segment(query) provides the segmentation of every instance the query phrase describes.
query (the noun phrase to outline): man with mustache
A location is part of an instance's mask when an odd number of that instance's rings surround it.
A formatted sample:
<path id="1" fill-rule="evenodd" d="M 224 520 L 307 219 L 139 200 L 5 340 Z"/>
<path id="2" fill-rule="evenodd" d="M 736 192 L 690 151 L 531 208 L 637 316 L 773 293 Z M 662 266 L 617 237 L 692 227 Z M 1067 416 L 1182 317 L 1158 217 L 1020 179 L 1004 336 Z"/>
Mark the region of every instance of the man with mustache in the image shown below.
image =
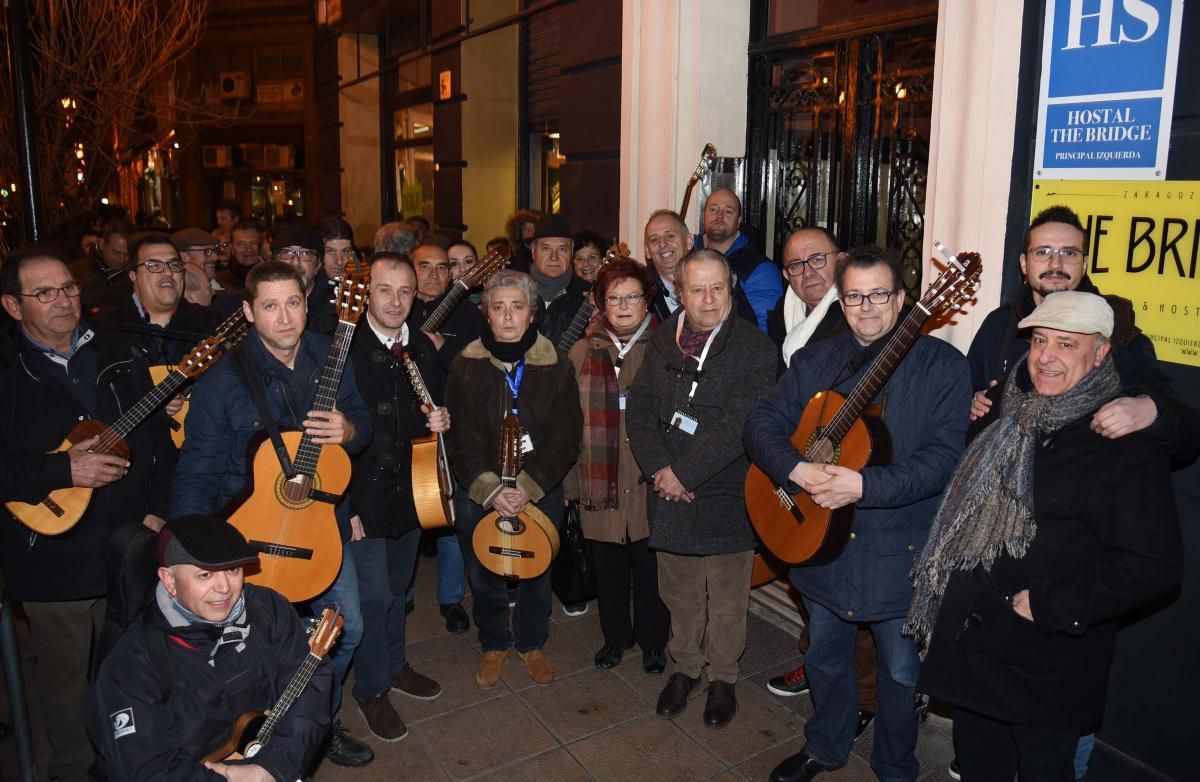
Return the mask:
<path id="1" fill-rule="evenodd" d="M 1087 275 L 1087 237 L 1078 216 L 1068 207 L 1056 204 L 1036 215 L 1027 232 L 1020 263 L 1026 284 L 1017 302 L 999 307 L 987 316 L 974 338 L 968 352 L 974 394 L 971 411 L 972 421 L 985 417 L 990 412 L 1001 381 L 1028 351 L 1028 334 L 1018 328 L 1018 321 L 1028 316 L 1051 292 L 1073 290 L 1101 294 Z M 1168 376 L 1159 367 L 1152 342 L 1135 327 L 1131 301 L 1110 295 L 1107 299 L 1116 313 L 1111 352 L 1122 384 L 1122 394 L 1099 409 L 1092 419 L 1092 428 L 1103 436 L 1114 438 L 1143 430 L 1169 447 L 1177 468 L 1181 459 L 1188 460 L 1175 443 L 1184 445 L 1176 435 L 1196 414 L 1173 397 Z"/>

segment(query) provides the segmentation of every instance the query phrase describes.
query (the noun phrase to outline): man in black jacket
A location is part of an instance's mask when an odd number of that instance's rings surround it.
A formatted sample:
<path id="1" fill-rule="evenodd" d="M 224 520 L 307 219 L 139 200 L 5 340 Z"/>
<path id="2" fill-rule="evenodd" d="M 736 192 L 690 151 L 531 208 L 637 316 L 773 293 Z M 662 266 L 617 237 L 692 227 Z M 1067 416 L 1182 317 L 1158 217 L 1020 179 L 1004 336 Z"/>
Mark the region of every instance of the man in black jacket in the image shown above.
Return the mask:
<path id="1" fill-rule="evenodd" d="M 354 696 L 372 734 L 384 741 L 397 741 L 407 736 L 407 729 L 388 697 L 392 690 L 420 700 L 434 700 L 442 693 L 438 683 L 414 671 L 405 655 L 405 607 L 416 564 L 421 531 L 414 504 L 412 478 L 412 440 L 449 429 L 449 415 L 445 408 L 422 411 L 403 359 L 406 353 L 415 362 L 434 400 L 441 399 L 445 377 L 437 363 L 436 350 L 427 336 L 405 324 L 418 282 L 411 264 L 401 256 L 380 252 L 372 257 L 368 310 L 355 335 L 350 354 L 362 394 L 373 419 L 374 437 L 367 449 L 355 457 L 350 489 L 353 516 L 350 548 L 355 561 L 363 620 L 363 637 L 356 652 Z"/>
<path id="2" fill-rule="evenodd" d="M 572 261 L 574 249 L 574 239 L 567 222 L 561 215 L 551 213 L 543 216 L 538 220 L 532 244 L 532 264 L 529 273 L 537 284 L 540 295 L 535 319 L 540 332 L 555 345 L 570 324 L 584 296 L 592 284 L 574 274 Z"/>
<path id="3" fill-rule="evenodd" d="M 274 260 L 285 262 L 299 269 L 304 277 L 307 309 L 306 330 L 331 337 L 339 324 L 337 314 L 333 306 L 330 280 L 322 263 L 324 244 L 322 234 L 315 228 L 299 220 L 287 223 L 279 228 L 273 240 L 272 256 Z"/>
<path id="4" fill-rule="evenodd" d="M 3 336 L 0 360 L 0 496 L 5 501 L 38 504 L 54 490 L 78 487 L 94 489 L 87 511 L 73 529 L 56 536 L 39 536 L 9 516 L 0 522 L 0 556 L 10 597 L 23 603 L 29 621 L 40 708 L 52 755 L 48 771 L 62 780 L 83 780 L 94 757 L 84 727 L 83 703 L 93 647 L 104 621 L 106 585 L 103 553 L 112 534 L 123 525 L 142 523 L 157 531 L 168 512 L 175 453 L 162 413 L 156 413 L 126 436 L 129 458 L 89 450 L 98 443 L 95 437 L 74 444 L 68 451 L 55 452 L 74 425 L 88 418 L 113 423 L 151 390 L 145 360 L 117 335 L 94 332 L 80 321 L 80 284 L 70 275 L 66 260 L 54 247 L 32 246 L 10 255 L 1 272 L 4 310 L 16 321 Z"/>
<path id="5" fill-rule="evenodd" d="M 257 562 L 257 554 L 238 531 L 219 517 L 193 516 L 170 521 L 158 541 L 160 567 L 154 598 L 143 617 L 130 625 L 100 668 L 88 705 L 88 728 L 99 750 L 103 775 L 114 782 L 224 779 L 233 782 L 293 782 L 305 772 L 329 729 L 330 663 L 322 661 L 298 696 L 276 724 L 270 738 L 248 763 L 201 762 L 226 742 L 239 715 L 273 708 L 310 651 L 301 622 L 286 600 L 272 590 L 243 584 L 243 566 Z"/>
<path id="6" fill-rule="evenodd" d="M 832 234 L 825 228 L 811 227 L 798 230 L 790 236 L 784 246 L 782 274 L 789 286 L 767 315 L 767 333 L 780 349 L 785 366 L 789 364 L 792 354 L 805 345 L 846 330 L 847 324 L 838 301 L 838 291 L 833 283 L 836 264 L 840 254 Z"/>
<path id="7" fill-rule="evenodd" d="M 413 250 L 411 256 L 417 279 L 415 296 L 407 323 L 413 330 L 421 330 L 432 315 L 445 302 L 450 290 L 450 263 L 446 250 L 436 244 L 422 244 Z M 447 372 L 451 363 L 466 345 L 478 338 L 483 327 L 483 320 L 477 305 L 465 296 L 453 309 L 435 333 L 425 332 L 436 347 L 443 375 Z"/>
<path id="8" fill-rule="evenodd" d="M 916 587 L 905 630 L 929 645 L 919 689 L 955 706 L 954 739 L 964 779 L 1010 782 L 1020 769 L 1021 779 L 1074 780 L 1073 760 L 1080 733 L 1095 726 L 1102 716 L 1118 618 L 1177 587 L 1182 574 L 1182 548 L 1166 453 L 1143 433 L 1112 439 L 1095 430 L 1092 417 L 1122 391 L 1110 350 L 1114 313 L 1103 297 L 1079 291 L 1052 292 L 1016 327 L 1032 330 L 1029 357 L 1006 379 L 999 418 L 973 441 L 946 491 L 927 544 L 914 570 Z"/>

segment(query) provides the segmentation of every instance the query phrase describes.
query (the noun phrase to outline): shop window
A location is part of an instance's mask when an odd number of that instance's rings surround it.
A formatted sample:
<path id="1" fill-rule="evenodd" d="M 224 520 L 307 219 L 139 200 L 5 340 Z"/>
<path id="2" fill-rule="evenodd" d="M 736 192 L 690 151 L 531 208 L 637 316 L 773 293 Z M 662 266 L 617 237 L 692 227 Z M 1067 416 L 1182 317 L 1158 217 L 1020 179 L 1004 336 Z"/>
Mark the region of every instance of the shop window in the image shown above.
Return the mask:
<path id="1" fill-rule="evenodd" d="M 394 130 L 395 202 L 398 206 L 397 210 L 405 218 L 421 215 L 434 224 L 434 190 L 436 166 L 434 160 L 433 137 L 433 110 L 431 102 L 401 109 L 394 112 Z"/>

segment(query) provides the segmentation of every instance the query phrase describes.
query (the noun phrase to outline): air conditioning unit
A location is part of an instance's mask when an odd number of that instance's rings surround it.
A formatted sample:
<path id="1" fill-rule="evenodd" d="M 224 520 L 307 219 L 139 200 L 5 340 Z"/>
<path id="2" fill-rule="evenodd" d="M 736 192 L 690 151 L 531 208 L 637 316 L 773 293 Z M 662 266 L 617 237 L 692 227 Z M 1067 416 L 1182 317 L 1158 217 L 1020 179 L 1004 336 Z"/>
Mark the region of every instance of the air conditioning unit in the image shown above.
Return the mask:
<path id="1" fill-rule="evenodd" d="M 264 144 L 238 144 L 242 158 L 242 165 L 249 168 L 260 169 L 264 167 Z"/>
<path id="2" fill-rule="evenodd" d="M 203 103 L 207 106 L 220 106 L 224 103 L 219 84 L 204 84 L 202 88 Z"/>
<path id="3" fill-rule="evenodd" d="M 204 145 L 202 149 L 203 166 L 207 168 L 227 168 L 231 166 L 232 162 L 232 150 L 230 146 L 226 145 Z"/>
<path id="4" fill-rule="evenodd" d="M 244 71 L 231 71 L 219 73 L 218 92 L 223 100 L 236 100 L 250 97 L 250 74 Z"/>
<path id="5" fill-rule="evenodd" d="M 293 165 L 293 158 L 292 147 L 289 145 L 264 145 L 264 168 L 275 170 L 278 169 L 290 169 Z"/>
<path id="6" fill-rule="evenodd" d="M 256 101 L 260 104 L 278 104 L 283 102 L 283 97 L 282 82 L 278 81 L 261 81 L 256 86 Z"/>

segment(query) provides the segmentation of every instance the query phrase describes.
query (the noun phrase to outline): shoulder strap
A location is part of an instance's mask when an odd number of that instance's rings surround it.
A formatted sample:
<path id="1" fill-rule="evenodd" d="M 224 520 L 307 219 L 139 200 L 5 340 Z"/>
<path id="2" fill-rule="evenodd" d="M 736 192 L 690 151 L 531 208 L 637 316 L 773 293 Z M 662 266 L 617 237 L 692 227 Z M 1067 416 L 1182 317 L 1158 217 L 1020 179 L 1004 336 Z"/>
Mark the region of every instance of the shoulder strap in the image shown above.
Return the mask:
<path id="1" fill-rule="evenodd" d="M 142 612 L 143 622 L 143 630 L 151 665 L 151 671 L 158 686 L 160 697 L 160 702 L 164 703 L 169 700 L 172 686 L 168 656 L 166 635 L 160 627 L 154 623 L 151 609 Z"/>
<path id="2" fill-rule="evenodd" d="M 277 424 L 270 412 L 265 396 L 265 388 L 260 374 L 250 358 L 244 345 L 232 350 L 233 365 L 235 373 L 242 384 L 249 392 L 252 400 L 263 421 L 266 430 L 270 438 L 284 474 L 288 479 L 292 478 L 295 472 Z"/>

